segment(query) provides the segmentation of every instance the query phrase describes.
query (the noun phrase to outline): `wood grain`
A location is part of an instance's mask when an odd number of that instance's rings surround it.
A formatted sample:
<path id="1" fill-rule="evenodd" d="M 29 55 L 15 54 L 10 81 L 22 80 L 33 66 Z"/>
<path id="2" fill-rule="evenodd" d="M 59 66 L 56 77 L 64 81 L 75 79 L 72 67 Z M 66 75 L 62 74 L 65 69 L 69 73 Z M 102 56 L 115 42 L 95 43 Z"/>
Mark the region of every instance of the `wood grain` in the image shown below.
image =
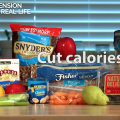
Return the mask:
<path id="1" fill-rule="evenodd" d="M 80 120 L 115 120 L 120 120 L 120 105 L 113 105 L 101 106 L 83 105 L 48 105 L 31 105 L 27 106 L 12 106 L 0 107 L 0 120 L 8 120 L 9 117 L 9 120 L 39 120 L 43 118 L 45 120 Z"/>

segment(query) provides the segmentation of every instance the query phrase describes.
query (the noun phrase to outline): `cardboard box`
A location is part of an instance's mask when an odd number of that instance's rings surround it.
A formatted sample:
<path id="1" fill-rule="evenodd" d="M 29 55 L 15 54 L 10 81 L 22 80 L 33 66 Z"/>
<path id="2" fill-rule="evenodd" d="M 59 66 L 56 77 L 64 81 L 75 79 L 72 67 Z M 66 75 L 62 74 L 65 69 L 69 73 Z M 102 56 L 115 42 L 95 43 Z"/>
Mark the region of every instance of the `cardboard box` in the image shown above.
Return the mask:
<path id="1" fill-rule="evenodd" d="M 18 83 L 20 80 L 20 74 L 19 76 L 20 72 L 19 63 L 19 59 L 0 59 L 0 85 L 4 88 L 12 83 Z"/>

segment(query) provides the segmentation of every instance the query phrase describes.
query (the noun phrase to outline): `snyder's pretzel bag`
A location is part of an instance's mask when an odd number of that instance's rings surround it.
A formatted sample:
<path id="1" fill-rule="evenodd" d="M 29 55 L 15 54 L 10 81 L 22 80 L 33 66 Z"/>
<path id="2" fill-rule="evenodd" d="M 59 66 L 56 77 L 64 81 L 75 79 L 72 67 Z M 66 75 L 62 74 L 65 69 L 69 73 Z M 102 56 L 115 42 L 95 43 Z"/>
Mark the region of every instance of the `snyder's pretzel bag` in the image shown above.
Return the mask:
<path id="1" fill-rule="evenodd" d="M 36 76 L 36 72 L 35 65 L 38 61 L 37 57 L 40 52 L 46 52 L 46 54 L 42 54 L 40 58 L 42 61 L 46 61 L 47 57 L 47 55 L 51 55 L 55 52 L 54 51 L 57 41 L 57 39 L 60 35 L 62 29 L 60 28 L 55 28 L 39 27 L 39 28 L 34 26 L 26 25 L 14 24 L 10 24 L 10 25 L 12 32 L 12 57 L 14 58 L 18 58 L 20 61 L 20 81 L 25 85 L 27 85 L 27 78 L 35 78 Z"/>
<path id="2" fill-rule="evenodd" d="M 46 79 L 49 80 L 49 89 L 50 99 L 49 103 L 51 104 L 60 105 L 65 105 L 72 104 L 76 105 L 81 104 L 86 104 L 82 97 L 81 91 L 82 91 L 84 87 L 89 85 L 93 85 L 97 86 L 98 85 L 97 76 L 97 72 L 100 66 L 104 64 L 102 63 L 94 63 L 76 64 L 52 64 L 48 63 L 46 64 L 42 64 L 38 63 L 36 67 L 37 78 L 38 77 L 48 78 Z"/>

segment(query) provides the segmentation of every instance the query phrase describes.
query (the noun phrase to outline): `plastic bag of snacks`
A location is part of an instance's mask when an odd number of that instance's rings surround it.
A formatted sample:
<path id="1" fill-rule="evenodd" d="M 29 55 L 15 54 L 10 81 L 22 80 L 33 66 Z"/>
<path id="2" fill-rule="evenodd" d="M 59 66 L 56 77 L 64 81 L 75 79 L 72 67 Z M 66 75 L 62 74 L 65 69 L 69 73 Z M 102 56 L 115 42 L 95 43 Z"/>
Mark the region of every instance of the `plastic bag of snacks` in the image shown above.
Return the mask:
<path id="1" fill-rule="evenodd" d="M 109 97 L 110 103 L 120 103 L 120 70 L 119 65 L 117 65 L 113 64 L 115 65 L 110 66 L 112 65 L 107 65 L 101 66 L 98 70 L 98 87 L 100 87 L 105 94 Z"/>
<path id="2" fill-rule="evenodd" d="M 46 52 L 46 55 L 42 55 L 41 60 L 44 61 L 47 59 L 47 55 L 51 55 L 55 52 L 54 51 L 57 41 L 57 39 L 60 35 L 62 29 L 60 28 L 55 28 L 39 27 L 39 28 L 34 26 L 26 25 L 14 24 L 10 24 L 10 25 L 12 32 L 12 53 L 13 58 L 18 58 L 20 61 L 20 78 L 21 82 L 25 85 L 27 85 L 27 78 L 35 78 L 36 76 L 36 72 L 35 65 L 38 61 L 37 57 L 40 52 Z"/>
<path id="3" fill-rule="evenodd" d="M 59 85 L 57 86 L 50 85 L 49 89 L 50 87 L 50 97 L 49 104 L 62 105 L 74 104 L 72 105 L 82 104 L 86 105 L 87 104 L 83 99 L 81 91 L 81 89 L 72 88 L 71 86 L 67 86 L 61 87 Z M 53 89 L 55 90 L 52 90 Z"/>
<path id="4" fill-rule="evenodd" d="M 25 93 L 21 93 L 23 94 L 6 94 L 2 96 L 0 96 L 0 106 L 15 106 L 13 105 L 18 106 L 24 105 L 23 106 L 29 105 L 28 99 L 28 95 Z"/>
<path id="5" fill-rule="evenodd" d="M 82 96 L 81 92 L 85 86 L 92 85 L 98 85 L 97 80 L 97 71 L 102 64 L 103 66 L 102 62 L 101 64 L 94 63 L 90 64 L 91 63 L 81 64 L 51 64 L 47 63 L 49 64 L 37 64 L 36 70 L 37 76 L 37 77 L 41 77 L 46 78 L 46 75 L 50 83 L 49 84 L 50 104 L 61 105 L 66 104 L 64 105 L 71 104 L 86 104 L 83 99 Z"/>

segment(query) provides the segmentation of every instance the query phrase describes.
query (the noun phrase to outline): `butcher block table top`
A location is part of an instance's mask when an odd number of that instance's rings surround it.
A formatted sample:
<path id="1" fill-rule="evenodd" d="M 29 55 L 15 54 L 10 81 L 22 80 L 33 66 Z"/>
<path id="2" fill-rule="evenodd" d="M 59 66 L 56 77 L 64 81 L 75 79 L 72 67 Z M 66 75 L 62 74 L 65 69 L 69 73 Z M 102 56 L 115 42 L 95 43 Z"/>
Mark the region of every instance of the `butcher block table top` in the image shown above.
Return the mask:
<path id="1" fill-rule="evenodd" d="M 30 105 L 28 106 L 12 106 L 0 107 L 0 120 L 120 120 L 120 105 L 113 105 L 101 106 L 83 105 Z"/>

